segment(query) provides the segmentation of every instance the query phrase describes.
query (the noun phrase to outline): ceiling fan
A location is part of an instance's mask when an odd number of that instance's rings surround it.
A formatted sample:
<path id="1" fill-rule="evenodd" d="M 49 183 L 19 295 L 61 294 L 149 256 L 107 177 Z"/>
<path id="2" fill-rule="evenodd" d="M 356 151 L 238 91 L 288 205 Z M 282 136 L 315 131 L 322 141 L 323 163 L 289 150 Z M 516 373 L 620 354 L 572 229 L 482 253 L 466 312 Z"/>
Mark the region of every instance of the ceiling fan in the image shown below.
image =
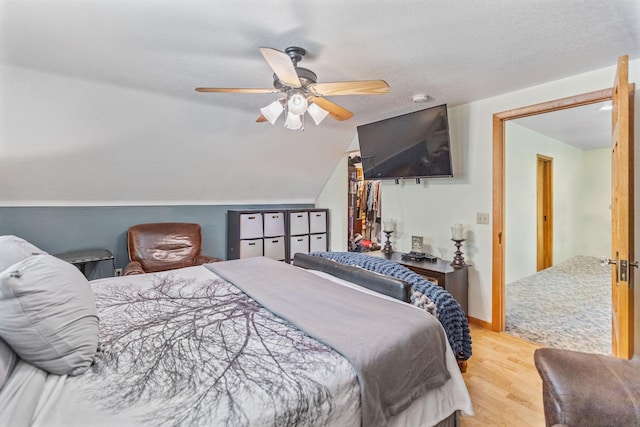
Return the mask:
<path id="1" fill-rule="evenodd" d="M 255 122 L 262 122 L 269 121 L 272 125 L 284 111 L 285 117 L 284 127 L 294 130 L 304 130 L 304 114 L 308 112 L 317 126 L 328 115 L 339 121 L 349 120 L 353 113 L 327 99 L 326 96 L 343 95 L 372 95 L 389 93 L 389 85 L 383 80 L 376 80 L 318 83 L 316 74 L 311 70 L 297 66 L 306 52 L 304 48 L 292 46 L 285 49 L 285 52 L 266 47 L 258 48 L 274 72 L 274 79 L 273 88 L 195 88 L 199 92 L 254 93 L 275 93 L 282 92 L 284 96 L 261 109 L 262 114 Z"/>

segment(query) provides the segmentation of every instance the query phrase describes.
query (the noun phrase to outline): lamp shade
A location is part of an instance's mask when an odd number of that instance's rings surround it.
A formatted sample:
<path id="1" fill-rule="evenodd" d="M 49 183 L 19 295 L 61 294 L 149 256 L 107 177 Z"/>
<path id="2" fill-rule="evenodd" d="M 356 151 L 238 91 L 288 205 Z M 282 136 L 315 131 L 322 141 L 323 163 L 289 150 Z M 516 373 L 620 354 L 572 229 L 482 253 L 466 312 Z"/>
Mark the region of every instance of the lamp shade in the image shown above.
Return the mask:
<path id="1" fill-rule="evenodd" d="M 396 227 L 396 223 L 394 219 L 389 218 L 385 218 L 383 222 L 383 231 L 386 232 L 394 232 Z"/>
<path id="2" fill-rule="evenodd" d="M 451 227 L 452 237 L 453 240 L 463 240 L 464 238 L 464 228 L 463 224 L 455 224 L 453 225 L 455 226 Z"/>
<path id="3" fill-rule="evenodd" d="M 289 129 L 293 130 L 297 130 L 302 128 L 302 122 L 301 115 L 299 115 L 293 114 L 290 110 L 287 114 L 286 120 L 284 126 Z"/>
<path id="4" fill-rule="evenodd" d="M 316 125 L 316 126 L 320 124 L 325 117 L 329 114 L 328 111 L 325 110 L 320 107 L 316 104 L 315 103 L 311 103 L 308 107 L 307 111 L 314 121 Z"/>
<path id="5" fill-rule="evenodd" d="M 308 104 L 306 97 L 302 91 L 298 90 L 291 90 L 288 94 L 287 101 L 288 111 L 296 115 L 300 115 L 304 114 L 307 110 Z"/>
<path id="6" fill-rule="evenodd" d="M 260 109 L 261 112 L 266 119 L 273 125 L 284 109 L 284 108 L 280 101 L 275 101 L 267 106 Z"/>

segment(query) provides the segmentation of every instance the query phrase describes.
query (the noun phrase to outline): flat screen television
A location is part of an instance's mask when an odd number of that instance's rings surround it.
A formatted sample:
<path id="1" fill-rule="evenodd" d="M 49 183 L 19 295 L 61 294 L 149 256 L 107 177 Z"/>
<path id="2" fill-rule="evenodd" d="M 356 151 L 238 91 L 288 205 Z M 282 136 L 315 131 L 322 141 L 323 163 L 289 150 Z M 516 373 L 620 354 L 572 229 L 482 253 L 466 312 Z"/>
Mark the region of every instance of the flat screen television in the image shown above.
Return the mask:
<path id="1" fill-rule="evenodd" d="M 447 106 L 443 105 L 437 106 L 363 125 L 357 127 L 364 179 L 369 180 L 438 177 L 453 177 L 450 145 Z"/>

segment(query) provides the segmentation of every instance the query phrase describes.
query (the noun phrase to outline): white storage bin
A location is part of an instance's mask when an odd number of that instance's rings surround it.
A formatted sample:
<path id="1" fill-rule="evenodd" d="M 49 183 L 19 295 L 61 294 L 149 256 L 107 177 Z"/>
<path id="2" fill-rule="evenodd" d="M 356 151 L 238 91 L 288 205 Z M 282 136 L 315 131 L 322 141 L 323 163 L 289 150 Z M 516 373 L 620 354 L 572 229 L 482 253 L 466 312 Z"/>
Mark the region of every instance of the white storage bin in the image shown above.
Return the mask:
<path id="1" fill-rule="evenodd" d="M 309 217 L 308 212 L 289 212 L 290 218 L 290 234 L 293 235 L 309 234 Z"/>
<path id="2" fill-rule="evenodd" d="M 240 258 L 246 258 L 262 256 L 263 254 L 263 239 L 253 239 L 249 240 L 240 240 Z"/>
<path id="3" fill-rule="evenodd" d="M 310 248 L 310 252 L 323 252 L 327 251 L 327 236 L 324 232 L 323 234 L 314 234 L 310 235 L 310 239 L 309 244 Z"/>
<path id="4" fill-rule="evenodd" d="M 259 238 L 263 237 L 263 220 L 262 213 L 253 213 L 249 214 L 240 214 L 240 239 L 250 239 Z"/>
<path id="5" fill-rule="evenodd" d="M 277 238 L 268 238 L 264 239 L 264 255 L 265 257 L 280 261 L 285 259 L 285 237 L 284 236 Z"/>
<path id="6" fill-rule="evenodd" d="M 319 212 L 315 212 L 311 211 L 313 212 L 309 212 L 310 233 L 327 233 L 326 224 L 327 224 L 326 219 L 326 211 Z"/>
<path id="7" fill-rule="evenodd" d="M 264 224 L 264 237 L 270 237 L 285 236 L 284 212 L 263 212 Z"/>
<path id="8" fill-rule="evenodd" d="M 290 258 L 293 259 L 295 253 L 309 253 L 309 235 L 302 235 L 300 236 L 292 236 L 290 239 Z"/>

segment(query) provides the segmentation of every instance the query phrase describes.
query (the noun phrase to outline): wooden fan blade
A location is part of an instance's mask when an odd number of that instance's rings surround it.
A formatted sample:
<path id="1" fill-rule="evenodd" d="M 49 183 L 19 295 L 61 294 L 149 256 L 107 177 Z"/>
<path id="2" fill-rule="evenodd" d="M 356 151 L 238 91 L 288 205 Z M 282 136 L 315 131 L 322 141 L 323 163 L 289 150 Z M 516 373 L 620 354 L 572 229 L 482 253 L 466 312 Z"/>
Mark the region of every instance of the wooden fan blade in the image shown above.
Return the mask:
<path id="1" fill-rule="evenodd" d="M 389 92 L 389 85 L 383 80 L 369 80 L 365 81 L 336 82 L 324 83 L 317 83 L 312 85 L 313 90 L 319 95 L 325 96 L 340 95 L 366 95 L 385 94 Z"/>
<path id="2" fill-rule="evenodd" d="M 256 118 L 256 123 L 267 122 L 268 120 L 264 115 L 260 115 L 258 118 L 257 120 Z"/>
<path id="3" fill-rule="evenodd" d="M 196 88 L 195 90 L 199 92 L 205 92 L 228 93 L 275 93 L 280 91 L 274 88 L 264 88 L 266 89 L 260 88 Z"/>
<path id="4" fill-rule="evenodd" d="M 330 115 L 335 119 L 340 121 L 344 121 L 349 119 L 353 117 L 353 113 L 334 103 L 322 97 L 314 97 L 311 101 L 315 103 L 320 107 L 329 112 Z"/>
<path id="5" fill-rule="evenodd" d="M 275 73 L 280 81 L 281 81 L 288 86 L 296 88 L 302 87 L 297 73 L 289 55 L 285 53 L 272 48 L 267 48 L 263 47 L 258 49 Z"/>

